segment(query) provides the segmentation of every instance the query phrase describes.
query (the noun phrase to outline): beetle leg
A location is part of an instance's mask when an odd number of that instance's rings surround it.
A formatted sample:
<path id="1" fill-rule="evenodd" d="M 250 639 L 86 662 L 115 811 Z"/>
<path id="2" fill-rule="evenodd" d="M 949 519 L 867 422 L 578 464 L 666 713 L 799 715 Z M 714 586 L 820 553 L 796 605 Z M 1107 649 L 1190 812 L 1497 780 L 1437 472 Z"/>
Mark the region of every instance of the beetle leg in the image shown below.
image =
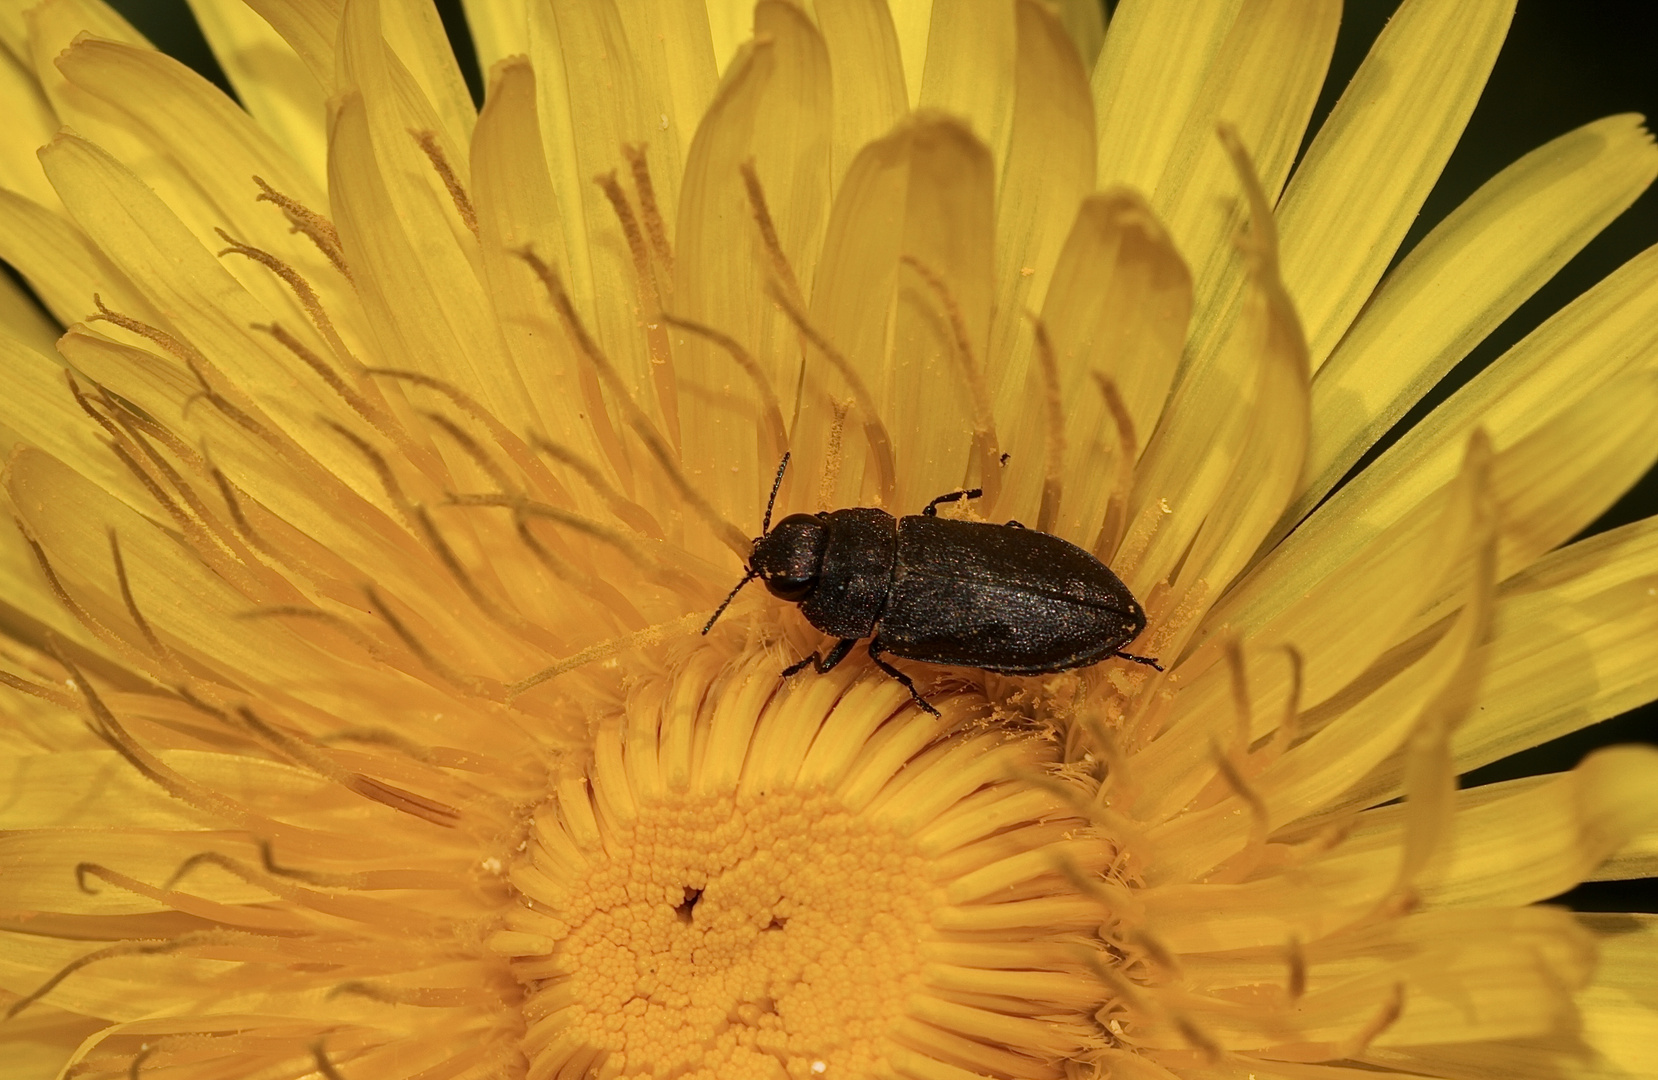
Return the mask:
<path id="1" fill-rule="evenodd" d="M 930 501 L 923 510 L 922 515 L 930 517 L 936 516 L 936 507 L 942 503 L 979 498 L 984 494 L 981 488 L 954 491 L 937 497 Z"/>
<path id="2" fill-rule="evenodd" d="M 1151 667 L 1160 672 L 1165 670 L 1159 662 L 1155 659 L 1128 653 L 1118 650 L 1109 655 Z"/>
<path id="3" fill-rule="evenodd" d="M 938 710 L 921 695 L 911 678 L 880 658 L 879 638 L 877 635 L 869 643 L 868 654 L 877 667 L 903 685 L 908 690 L 915 701 L 922 709 L 936 717 L 940 716 Z"/>
<path id="4" fill-rule="evenodd" d="M 782 672 L 782 677 L 789 677 L 799 672 L 810 664 L 820 675 L 829 672 L 845 658 L 858 639 L 840 639 L 826 657 L 821 658 L 815 650 L 806 657 L 791 665 Z"/>

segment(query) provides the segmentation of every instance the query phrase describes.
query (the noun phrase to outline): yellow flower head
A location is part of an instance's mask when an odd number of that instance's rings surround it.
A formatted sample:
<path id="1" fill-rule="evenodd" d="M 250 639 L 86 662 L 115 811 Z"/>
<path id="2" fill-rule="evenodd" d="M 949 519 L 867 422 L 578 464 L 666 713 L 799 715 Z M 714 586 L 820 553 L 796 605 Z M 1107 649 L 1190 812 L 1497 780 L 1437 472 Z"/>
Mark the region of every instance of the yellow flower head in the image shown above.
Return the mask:
<path id="1" fill-rule="evenodd" d="M 488 2 L 467 7 L 489 88 L 475 110 L 434 11 L 419 0 L 203 0 L 193 6 L 241 105 L 152 48 L 99 0 L 48 0 L 1 19 L 0 251 L 54 318 L 9 283 L 0 298 L 4 496 L 17 526 L 0 546 L 0 1072 L 12 1076 L 425 1080 L 480 1078 L 1058 1078 L 1638 1076 L 1658 1073 L 1658 923 L 1533 906 L 1589 877 L 1640 877 L 1658 867 L 1658 752 L 1615 747 L 1565 774 L 1457 791 L 1456 774 L 1658 697 L 1658 520 L 1566 545 L 1658 457 L 1658 250 L 1646 252 L 1556 315 L 1344 484 L 1346 475 L 1435 382 L 1658 175 L 1641 118 L 1617 115 L 1563 136 L 1498 175 L 1384 275 L 1494 63 L 1513 3 L 1406 0 L 1292 174 L 1336 34 L 1337 2 L 1123 2 L 1108 32 L 1088 0 Z M 1125 659 L 1012 676 L 888 657 L 915 694 L 860 648 L 826 672 L 779 673 L 830 645 L 794 606 L 751 586 L 710 626 L 768 516 L 876 506 L 898 517 L 966 488 L 941 514 L 1060 535 L 1113 567 L 1149 617 Z"/>

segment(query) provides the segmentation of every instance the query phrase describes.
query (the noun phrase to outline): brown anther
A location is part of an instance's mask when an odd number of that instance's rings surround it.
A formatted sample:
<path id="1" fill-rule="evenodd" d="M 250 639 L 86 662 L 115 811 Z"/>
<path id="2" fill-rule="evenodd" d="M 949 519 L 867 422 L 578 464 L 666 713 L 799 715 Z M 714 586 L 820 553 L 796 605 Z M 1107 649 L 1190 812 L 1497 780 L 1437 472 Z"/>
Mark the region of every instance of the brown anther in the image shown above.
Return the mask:
<path id="1" fill-rule="evenodd" d="M 356 774 L 346 786 L 357 794 L 398 811 L 446 828 L 454 828 L 462 816 L 459 810 L 446 804 L 362 774 Z"/>
<path id="2" fill-rule="evenodd" d="M 1047 425 L 1044 434 L 1044 482 L 1036 529 L 1050 533 L 1057 521 L 1062 499 L 1066 446 L 1065 420 L 1056 353 L 1044 322 L 1037 316 L 1027 312 L 1027 317 L 1031 319 L 1034 333 L 1034 350 L 1043 386 Z"/>
<path id="3" fill-rule="evenodd" d="M 184 934 L 171 939 L 143 939 L 126 941 L 90 952 L 66 964 L 32 992 L 13 1002 L 6 1011 L 5 1019 L 9 1020 L 46 996 L 68 977 L 93 964 L 108 959 L 129 956 L 159 955 L 202 944 L 228 944 L 235 941 L 246 941 L 250 936 L 219 931 L 202 931 Z"/>
<path id="4" fill-rule="evenodd" d="M 642 144 L 624 144 L 623 152 L 629 163 L 635 190 L 639 199 L 641 215 L 653 249 L 663 265 L 667 280 L 673 280 L 674 261 L 664 219 L 657 204 L 653 183 L 646 155 L 646 147 Z"/>
<path id="5" fill-rule="evenodd" d="M 426 156 L 447 190 L 462 222 L 474 236 L 478 236 L 479 230 L 476 213 L 469 196 L 439 143 L 436 133 L 430 130 L 410 131 L 411 134 Z"/>
<path id="6" fill-rule="evenodd" d="M 403 517 L 406 524 L 415 527 L 413 516 L 413 505 L 404 493 L 388 461 L 364 438 L 343 425 L 324 416 L 321 421 L 352 445 L 364 458 L 375 472 L 387 497 Z"/>
<path id="7" fill-rule="evenodd" d="M 484 591 L 472 574 L 465 566 L 436 526 L 425 507 L 414 507 L 413 513 L 428 547 L 436 556 L 468 599 L 491 620 L 512 631 L 522 639 L 531 641 L 550 652 L 556 651 L 562 645 L 546 631 L 502 606 Z"/>
<path id="8" fill-rule="evenodd" d="M 153 1045 L 146 1044 L 142 1046 L 129 1065 L 128 1072 L 128 1080 L 139 1080 L 140 1071 L 144 1063 L 158 1048 Z"/>
<path id="9" fill-rule="evenodd" d="M 1227 756 L 1234 761 L 1241 761 L 1247 754 L 1253 728 L 1253 714 L 1246 662 L 1241 641 L 1234 635 L 1229 635 L 1224 644 L 1229 677 L 1229 687 L 1232 699 L 1234 727 L 1232 746 L 1227 750 Z"/>
<path id="10" fill-rule="evenodd" d="M 1403 1013 L 1406 996 L 1405 986 L 1401 983 L 1394 983 L 1389 999 L 1380 1006 L 1374 1016 L 1352 1037 L 1341 1044 L 1332 1055 L 1332 1059 L 1346 1060 L 1359 1056 L 1378 1037 L 1397 1022 Z"/>
<path id="11" fill-rule="evenodd" d="M 344 258 L 343 247 L 337 230 L 329 219 L 311 210 L 292 198 L 278 192 L 256 174 L 252 178 L 263 192 L 255 200 L 270 202 L 281 209 L 289 222 L 292 231 L 306 235 L 336 270 L 350 281 L 351 275 Z"/>
<path id="12" fill-rule="evenodd" d="M 895 496 L 896 484 L 895 462 L 889 433 L 874 408 L 875 399 L 860 375 L 847 358 L 822 334 L 810 323 L 801 307 L 792 300 L 776 282 L 770 282 L 767 287 L 768 295 L 777 302 L 802 335 L 821 352 L 847 383 L 864 418 L 864 433 L 876 467 L 879 499 L 882 505 L 891 505 Z"/>
<path id="13" fill-rule="evenodd" d="M 979 463 L 979 485 L 983 491 L 983 505 L 988 508 L 994 505 L 1000 488 L 999 448 L 991 402 L 983 371 L 978 363 L 961 307 L 943 276 L 914 256 L 906 254 L 900 260 L 920 275 L 936 296 L 946 315 L 955 346 L 954 351 L 972 402 L 974 430 L 973 441 Z"/>
<path id="14" fill-rule="evenodd" d="M 238 254 L 258 262 L 284 281 L 293 292 L 314 326 L 339 355 L 348 355 L 348 351 L 315 290 L 306 279 L 284 261 L 269 253 L 234 239 L 222 229 L 216 229 L 217 234 L 231 246 L 216 253 L 221 257 L 230 254 Z M 256 324 L 254 329 L 262 329 Z"/>
<path id="15" fill-rule="evenodd" d="M 375 425 L 377 429 L 387 422 L 384 416 L 354 389 L 350 387 L 332 366 L 291 333 L 278 323 L 265 324 L 253 324 L 251 328 L 268 334 L 305 364 L 338 396 L 362 417 Z"/>

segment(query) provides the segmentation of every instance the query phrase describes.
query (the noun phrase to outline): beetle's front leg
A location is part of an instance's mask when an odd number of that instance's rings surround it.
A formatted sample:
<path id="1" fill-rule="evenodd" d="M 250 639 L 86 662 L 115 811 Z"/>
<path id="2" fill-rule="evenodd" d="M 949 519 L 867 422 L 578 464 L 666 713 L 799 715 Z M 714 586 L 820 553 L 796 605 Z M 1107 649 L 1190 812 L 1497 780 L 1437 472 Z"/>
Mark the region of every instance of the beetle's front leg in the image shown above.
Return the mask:
<path id="1" fill-rule="evenodd" d="M 1109 654 L 1113 657 L 1127 660 L 1151 667 L 1160 672 L 1165 670 L 1158 660 L 1124 652 L 1119 649 Z"/>
<path id="2" fill-rule="evenodd" d="M 825 658 L 821 658 L 815 649 L 811 654 L 786 668 L 781 674 L 785 678 L 794 675 L 810 665 L 820 674 L 827 673 L 835 667 L 845 658 L 858 639 L 840 639 Z"/>
<path id="3" fill-rule="evenodd" d="M 922 516 L 933 517 L 937 516 L 937 507 L 942 503 L 981 498 L 984 491 L 979 488 L 959 490 L 941 495 L 930 501 L 924 508 L 922 512 Z"/>
<path id="4" fill-rule="evenodd" d="M 922 709 L 936 717 L 940 716 L 940 712 L 922 696 L 911 678 L 896 668 L 881 659 L 880 639 L 878 635 L 870 640 L 868 652 L 871 659 L 881 670 L 902 684 L 908 690 L 915 701 Z"/>

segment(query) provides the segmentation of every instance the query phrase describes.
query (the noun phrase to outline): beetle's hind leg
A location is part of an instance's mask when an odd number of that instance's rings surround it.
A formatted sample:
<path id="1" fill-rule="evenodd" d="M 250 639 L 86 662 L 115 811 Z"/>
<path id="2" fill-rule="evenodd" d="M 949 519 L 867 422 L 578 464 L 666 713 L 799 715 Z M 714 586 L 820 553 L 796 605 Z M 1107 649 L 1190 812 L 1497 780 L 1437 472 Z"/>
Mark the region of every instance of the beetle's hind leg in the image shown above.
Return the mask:
<path id="1" fill-rule="evenodd" d="M 1160 672 L 1165 670 L 1158 660 L 1151 658 L 1128 653 L 1119 650 L 1109 654 L 1113 657 L 1124 659 L 1150 667 Z"/>
<path id="2" fill-rule="evenodd" d="M 937 515 L 936 507 L 943 503 L 974 499 L 982 497 L 984 491 L 978 487 L 973 489 L 963 489 L 941 495 L 931 500 L 922 511 L 922 516 L 933 517 Z"/>
<path id="3" fill-rule="evenodd" d="M 858 639 L 840 639 L 826 657 L 821 658 L 816 650 L 809 655 L 786 668 L 781 674 L 785 678 L 800 672 L 810 665 L 820 674 L 827 673 L 839 664 L 849 653 Z"/>
<path id="4" fill-rule="evenodd" d="M 910 677 L 880 658 L 880 640 L 878 636 L 871 639 L 868 648 L 868 654 L 875 665 L 888 675 L 902 684 L 909 692 L 914 700 L 922 709 L 936 717 L 940 716 L 940 712 L 923 697 Z"/>

